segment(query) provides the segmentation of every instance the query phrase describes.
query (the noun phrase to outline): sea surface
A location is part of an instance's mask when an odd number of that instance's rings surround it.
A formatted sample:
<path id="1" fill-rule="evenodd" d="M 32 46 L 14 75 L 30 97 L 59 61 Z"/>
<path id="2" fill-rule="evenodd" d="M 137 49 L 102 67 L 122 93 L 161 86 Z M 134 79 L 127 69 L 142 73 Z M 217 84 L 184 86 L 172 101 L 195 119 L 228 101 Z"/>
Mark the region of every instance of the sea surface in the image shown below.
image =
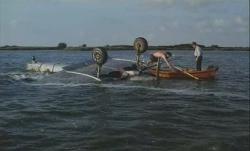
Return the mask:
<path id="1" fill-rule="evenodd" d="M 123 151 L 127 150 L 140 151 L 249 151 L 249 51 L 204 51 L 203 66 L 205 68 L 210 65 L 215 65 L 220 68 L 215 80 L 198 81 L 191 79 L 179 79 L 157 81 L 146 79 L 124 81 L 116 80 L 98 82 L 75 75 L 63 73 L 45 74 L 26 71 L 26 63 L 31 61 L 33 55 L 41 62 L 59 63 L 68 65 L 88 61 L 91 57 L 91 52 L 75 51 L 39 51 L 0 51 L 0 151 L 56 151 L 67 150 L 82 151 L 86 150 L 101 151 Z M 172 51 L 173 55 L 172 62 L 182 67 L 195 67 L 193 51 Z M 134 59 L 135 51 L 110 51 L 108 56 L 129 59 Z M 143 56 L 146 60 L 149 51 Z"/>

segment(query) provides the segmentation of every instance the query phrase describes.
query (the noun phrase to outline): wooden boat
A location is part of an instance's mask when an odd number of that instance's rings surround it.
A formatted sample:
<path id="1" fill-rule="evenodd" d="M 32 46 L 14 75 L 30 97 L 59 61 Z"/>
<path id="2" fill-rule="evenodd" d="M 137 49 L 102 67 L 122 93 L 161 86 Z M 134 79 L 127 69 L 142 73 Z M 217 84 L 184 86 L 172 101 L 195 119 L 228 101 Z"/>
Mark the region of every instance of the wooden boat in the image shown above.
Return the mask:
<path id="1" fill-rule="evenodd" d="M 214 79 L 218 70 L 218 67 L 210 66 L 205 70 L 199 71 L 192 69 L 183 69 L 183 71 L 178 70 L 174 71 L 170 70 L 160 70 L 159 73 L 159 78 L 165 79 L 180 78 L 193 78 L 190 76 L 186 74 L 189 74 L 193 76 L 198 78 L 199 79 Z M 152 75 L 157 76 L 157 72 L 156 69 L 152 69 L 148 72 Z"/>

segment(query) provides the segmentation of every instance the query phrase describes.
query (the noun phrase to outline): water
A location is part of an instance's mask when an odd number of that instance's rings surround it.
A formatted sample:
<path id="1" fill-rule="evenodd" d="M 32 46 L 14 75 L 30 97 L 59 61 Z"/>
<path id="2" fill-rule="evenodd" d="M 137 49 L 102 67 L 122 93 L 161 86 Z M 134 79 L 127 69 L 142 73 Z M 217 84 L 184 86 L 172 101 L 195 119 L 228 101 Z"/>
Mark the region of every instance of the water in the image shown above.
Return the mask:
<path id="1" fill-rule="evenodd" d="M 249 151 L 249 52 L 215 51 L 204 51 L 204 67 L 212 64 L 220 67 L 218 77 L 214 80 L 205 81 L 185 80 L 163 80 L 158 84 L 154 81 L 108 81 L 101 83 L 95 82 L 78 76 L 61 74 L 49 75 L 29 72 L 25 70 L 25 64 L 30 61 L 34 54 L 40 62 L 48 62 L 70 64 L 81 62 L 90 58 L 90 52 L 72 51 L 0 51 L 0 150 L 44 150 L 48 151 L 65 150 L 116 150 L 140 150 L 201 151 Z M 194 66 L 194 59 L 191 51 L 175 51 L 173 60 L 175 64 L 189 67 Z M 130 59 L 134 59 L 134 51 L 113 51 L 109 53 L 111 57 L 118 57 Z"/>

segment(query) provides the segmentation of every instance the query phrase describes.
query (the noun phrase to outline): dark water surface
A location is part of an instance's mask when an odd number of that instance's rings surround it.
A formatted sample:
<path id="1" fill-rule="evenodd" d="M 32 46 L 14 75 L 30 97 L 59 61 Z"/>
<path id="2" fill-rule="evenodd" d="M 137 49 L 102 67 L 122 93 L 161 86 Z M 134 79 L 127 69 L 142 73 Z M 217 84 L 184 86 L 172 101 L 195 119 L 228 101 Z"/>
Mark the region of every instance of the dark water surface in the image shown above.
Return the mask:
<path id="1" fill-rule="evenodd" d="M 70 52 L 64 51 L 0 51 L 0 150 L 22 150 L 27 151 L 42 150 L 50 151 L 63 150 L 103 150 L 107 151 L 118 150 L 131 150 L 194 151 L 249 151 L 249 52 L 215 51 L 204 52 L 204 67 L 214 64 L 220 67 L 216 80 L 205 81 L 183 80 L 162 80 L 159 85 L 154 81 L 113 81 L 101 83 L 84 80 L 73 75 L 69 76 L 66 81 L 63 74 L 49 75 L 29 72 L 25 70 L 25 65 L 34 54 L 42 62 L 52 62 L 70 64 L 84 61 L 91 57 L 89 52 L 74 51 Z M 191 51 L 175 51 L 173 60 L 176 64 L 188 67 L 194 66 L 194 59 Z M 115 51 L 109 52 L 110 56 L 133 59 L 134 51 Z"/>

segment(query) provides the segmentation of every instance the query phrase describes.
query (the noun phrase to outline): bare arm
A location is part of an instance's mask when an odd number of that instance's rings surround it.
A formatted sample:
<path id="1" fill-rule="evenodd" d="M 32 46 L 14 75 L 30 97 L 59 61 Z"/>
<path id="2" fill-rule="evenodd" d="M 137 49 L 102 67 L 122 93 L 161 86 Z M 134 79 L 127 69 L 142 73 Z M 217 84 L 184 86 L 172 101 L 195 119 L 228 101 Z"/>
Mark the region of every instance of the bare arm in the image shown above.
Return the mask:
<path id="1" fill-rule="evenodd" d="M 173 65 L 174 64 L 172 64 L 167 60 L 165 56 L 162 56 L 163 59 L 169 67 L 170 69 L 174 70 L 175 69 Z"/>

